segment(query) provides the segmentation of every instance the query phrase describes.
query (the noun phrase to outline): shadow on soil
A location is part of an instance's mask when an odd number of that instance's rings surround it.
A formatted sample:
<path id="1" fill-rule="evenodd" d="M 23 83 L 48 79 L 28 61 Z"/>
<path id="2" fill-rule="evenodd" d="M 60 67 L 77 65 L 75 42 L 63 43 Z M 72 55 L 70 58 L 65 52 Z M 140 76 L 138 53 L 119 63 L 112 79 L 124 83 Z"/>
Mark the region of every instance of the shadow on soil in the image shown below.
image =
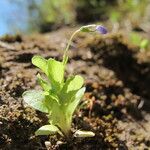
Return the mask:
<path id="1" fill-rule="evenodd" d="M 137 95 L 141 97 L 140 98 L 144 103 L 142 109 L 148 112 L 150 112 L 150 62 L 144 63 L 138 63 L 138 61 L 135 57 L 136 52 L 134 52 L 127 47 L 126 45 L 121 42 L 114 40 L 113 43 L 113 45 L 105 46 L 105 45 L 98 47 L 97 46 L 93 47 L 92 48 L 92 53 L 93 51 L 94 55 L 97 55 L 98 59 L 102 59 L 103 61 L 103 65 L 108 68 L 114 71 L 118 79 L 122 81 L 124 86 L 130 89 L 132 93 Z M 102 45 L 102 44 L 98 44 L 101 45 Z"/>

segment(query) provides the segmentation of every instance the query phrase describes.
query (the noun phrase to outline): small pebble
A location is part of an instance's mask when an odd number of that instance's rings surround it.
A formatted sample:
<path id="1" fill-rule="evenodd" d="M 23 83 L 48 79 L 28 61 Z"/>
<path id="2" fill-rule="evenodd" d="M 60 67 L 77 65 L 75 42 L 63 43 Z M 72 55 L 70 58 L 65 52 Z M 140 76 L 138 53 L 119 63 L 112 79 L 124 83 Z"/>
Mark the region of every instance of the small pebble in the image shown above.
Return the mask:
<path id="1" fill-rule="evenodd" d="M 51 146 L 51 142 L 49 141 L 45 141 L 45 145 L 48 150 Z"/>

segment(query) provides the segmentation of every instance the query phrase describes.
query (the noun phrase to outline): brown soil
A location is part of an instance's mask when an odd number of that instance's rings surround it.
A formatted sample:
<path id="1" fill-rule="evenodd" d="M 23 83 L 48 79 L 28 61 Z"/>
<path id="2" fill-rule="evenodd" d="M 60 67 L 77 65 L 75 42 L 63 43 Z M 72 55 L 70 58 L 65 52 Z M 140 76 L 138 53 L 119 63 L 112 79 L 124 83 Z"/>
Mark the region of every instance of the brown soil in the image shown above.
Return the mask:
<path id="1" fill-rule="evenodd" d="M 96 133 L 96 136 L 92 138 L 73 138 L 68 141 L 57 136 L 40 136 L 36 137 L 34 133 L 39 127 L 47 123 L 46 115 L 35 110 L 29 107 L 24 107 L 21 96 L 24 91 L 30 89 L 36 89 L 40 88 L 36 81 L 36 75 L 39 70 L 34 67 L 31 63 L 32 55 L 39 54 L 47 58 L 52 57 L 61 60 L 62 56 L 62 50 L 65 46 L 72 29 L 65 28 L 55 32 L 43 35 L 37 35 L 32 37 L 18 36 L 13 37 L 9 36 L 1 39 L 0 48 L 0 131 L 0 149 L 5 150 L 42 150 L 47 149 L 70 150 L 100 150 L 111 149 L 128 150 L 126 149 L 148 150 L 150 146 L 150 61 L 150 52 L 141 52 L 136 48 L 132 48 L 127 45 L 121 35 L 116 35 L 110 34 L 104 37 L 82 34 L 77 37 L 72 44 L 69 54 L 70 58 L 66 74 L 81 74 L 85 79 L 86 92 L 84 97 L 81 102 L 80 109 L 75 113 L 73 123 L 73 129 L 91 130 Z"/>

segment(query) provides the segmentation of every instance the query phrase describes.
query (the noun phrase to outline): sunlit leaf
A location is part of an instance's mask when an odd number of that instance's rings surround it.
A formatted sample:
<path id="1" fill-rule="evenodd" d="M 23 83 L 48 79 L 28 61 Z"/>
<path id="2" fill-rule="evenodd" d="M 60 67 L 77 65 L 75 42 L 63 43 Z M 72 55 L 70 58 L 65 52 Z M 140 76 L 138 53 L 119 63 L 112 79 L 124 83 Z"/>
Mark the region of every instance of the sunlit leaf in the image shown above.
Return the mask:
<path id="1" fill-rule="evenodd" d="M 47 60 L 45 59 L 41 56 L 34 56 L 32 59 L 32 63 L 39 68 L 47 75 L 48 75 L 47 66 Z"/>
<path id="2" fill-rule="evenodd" d="M 48 109 L 46 105 L 46 101 L 45 96 L 44 96 L 42 91 L 30 90 L 31 91 L 27 91 L 23 93 L 23 98 L 26 103 L 30 106 L 42 112 L 48 113 Z"/>
<path id="3" fill-rule="evenodd" d="M 62 133 L 60 131 L 56 126 L 52 125 L 45 125 L 41 127 L 35 132 L 36 137 L 38 135 L 52 135 L 58 133 Z"/>
<path id="4" fill-rule="evenodd" d="M 68 103 L 68 108 L 67 112 L 71 115 L 73 114 L 80 101 L 83 96 L 85 91 L 85 87 L 82 88 L 78 91 L 77 92 L 72 98 L 69 104 Z"/>
<path id="5" fill-rule="evenodd" d="M 62 82 L 64 81 L 64 67 L 63 63 L 50 58 L 48 61 L 48 76 L 51 82 L 53 88 L 54 86 L 55 90 L 59 90 Z"/>
<path id="6" fill-rule="evenodd" d="M 63 87 L 62 92 L 69 93 L 70 91 L 74 91 L 79 89 L 83 86 L 84 80 L 81 76 L 77 75 L 73 77 L 71 77 L 68 79 Z"/>
<path id="7" fill-rule="evenodd" d="M 143 39 L 140 44 L 140 48 L 144 49 L 148 47 L 149 43 L 149 40 L 147 39 Z"/>
<path id="8" fill-rule="evenodd" d="M 84 81 L 82 77 L 78 75 L 71 77 L 68 78 L 63 87 L 60 93 L 60 96 L 62 100 L 62 103 L 69 103 L 71 101 L 72 97 L 76 96 L 75 95 L 78 91 L 83 85 Z"/>

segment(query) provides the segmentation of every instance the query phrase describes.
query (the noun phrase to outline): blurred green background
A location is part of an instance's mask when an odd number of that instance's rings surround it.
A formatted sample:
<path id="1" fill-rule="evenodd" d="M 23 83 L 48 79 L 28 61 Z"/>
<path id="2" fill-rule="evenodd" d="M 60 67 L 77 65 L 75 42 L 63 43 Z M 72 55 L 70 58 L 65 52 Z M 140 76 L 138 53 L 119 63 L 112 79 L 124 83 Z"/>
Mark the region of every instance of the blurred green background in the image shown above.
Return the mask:
<path id="1" fill-rule="evenodd" d="M 141 27 L 147 29 L 150 24 L 150 0 L 4 0 L 0 2 L 0 35 L 8 34 L 21 33 L 45 32 L 48 32 L 59 28 L 63 26 L 75 26 L 78 24 L 86 24 L 94 22 L 103 22 L 116 25 L 128 27 L 132 27 L 138 30 L 138 27 Z"/>

